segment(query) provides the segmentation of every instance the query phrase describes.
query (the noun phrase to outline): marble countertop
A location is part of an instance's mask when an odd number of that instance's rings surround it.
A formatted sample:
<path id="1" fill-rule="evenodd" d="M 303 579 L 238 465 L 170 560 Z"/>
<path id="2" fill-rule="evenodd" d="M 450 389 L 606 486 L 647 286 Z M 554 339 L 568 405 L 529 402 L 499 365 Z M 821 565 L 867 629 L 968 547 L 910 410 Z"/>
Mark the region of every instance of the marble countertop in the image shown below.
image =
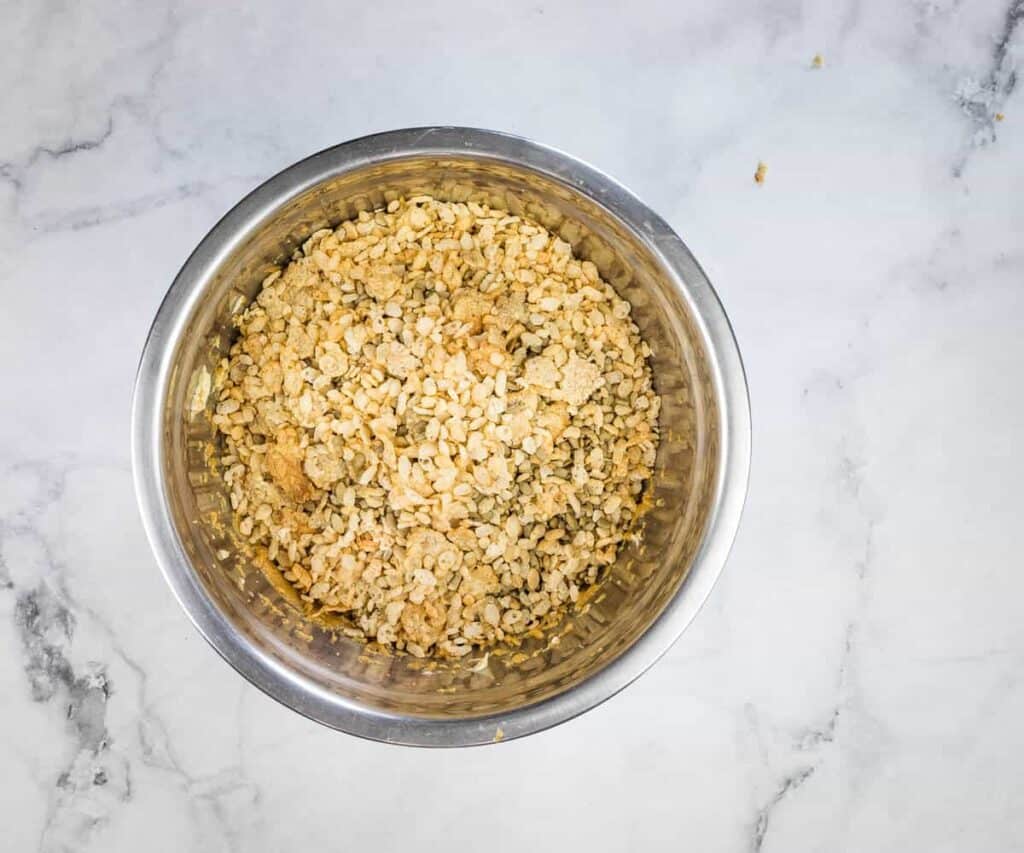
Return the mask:
<path id="1" fill-rule="evenodd" d="M 1024 101 L 1016 70 L 1024 55 L 1023 0 L 858 0 L 598 3 L 448 4 L 430 0 L 385 10 L 372 3 L 15 3 L 5 8 L 0 65 L 4 104 L 0 138 L 0 288 L 6 321 L 0 339 L 0 797 L 5 850 L 59 851 L 373 849 L 798 851 L 992 851 L 1024 848 L 1024 567 L 1021 562 L 1024 407 L 1019 391 L 1024 349 Z M 311 151 L 376 130 L 444 122 L 505 129 L 563 148 L 617 176 L 670 221 L 705 266 L 731 317 L 748 367 L 754 425 L 753 475 L 744 519 L 729 565 L 700 617 L 658 666 L 617 698 L 559 729 L 494 748 L 440 752 L 377 746 L 318 727 L 261 695 L 223 664 L 187 622 L 160 576 L 138 521 L 128 459 L 128 401 L 149 321 L 180 264 L 218 217 L 259 182 Z M 759 160 L 768 166 L 763 186 L 751 179 Z"/>

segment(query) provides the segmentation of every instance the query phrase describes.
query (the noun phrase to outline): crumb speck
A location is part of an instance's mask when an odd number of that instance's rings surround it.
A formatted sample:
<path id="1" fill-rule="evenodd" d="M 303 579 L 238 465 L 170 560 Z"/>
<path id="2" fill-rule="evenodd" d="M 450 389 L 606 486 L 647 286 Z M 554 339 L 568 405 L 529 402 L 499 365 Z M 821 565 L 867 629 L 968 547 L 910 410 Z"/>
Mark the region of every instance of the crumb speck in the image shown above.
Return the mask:
<path id="1" fill-rule="evenodd" d="M 754 176 L 754 181 L 760 185 L 764 184 L 766 176 L 767 167 L 765 163 L 759 161 Z"/>
<path id="2" fill-rule="evenodd" d="M 1002 112 L 997 112 L 994 116 L 995 121 L 1000 122 L 1004 120 L 1005 116 Z"/>
<path id="3" fill-rule="evenodd" d="M 499 726 L 496 730 L 493 740 L 496 743 L 502 741 L 504 738 L 504 730 Z"/>
<path id="4" fill-rule="evenodd" d="M 824 64 L 824 60 L 823 56 L 819 53 L 814 56 L 812 60 L 812 68 L 817 69 L 823 68 Z"/>

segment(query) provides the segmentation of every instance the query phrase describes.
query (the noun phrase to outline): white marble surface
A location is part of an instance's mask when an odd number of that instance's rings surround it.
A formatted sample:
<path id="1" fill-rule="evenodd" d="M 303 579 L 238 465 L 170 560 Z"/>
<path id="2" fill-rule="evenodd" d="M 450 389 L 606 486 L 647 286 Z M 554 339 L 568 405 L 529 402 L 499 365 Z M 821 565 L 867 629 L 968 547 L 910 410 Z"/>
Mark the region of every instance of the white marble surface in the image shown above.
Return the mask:
<path id="1" fill-rule="evenodd" d="M 1024 575 L 1022 530 L 1024 310 L 1024 99 L 1013 69 L 1024 62 L 1024 1 L 882 0 L 473 4 L 276 3 L 40 3 L 16 0 L 2 4 L 0 146 L 0 411 L 0 811 L 5 850 L 90 851 L 373 849 L 808 851 L 1004 851 L 1024 848 Z M 179 265 L 217 217 L 259 181 L 314 150 L 372 131 L 434 122 L 503 128 L 565 148 L 617 176 L 670 220 L 705 265 L 733 320 L 748 369 L 756 434 L 750 497 L 734 554 L 707 608 L 665 660 L 617 699 L 558 730 L 494 748 L 439 753 L 384 747 L 323 730 L 258 694 L 222 663 L 190 626 L 158 574 L 136 515 L 128 461 L 128 398 L 148 323 Z M 758 160 L 769 166 L 763 187 L 751 181 Z"/>

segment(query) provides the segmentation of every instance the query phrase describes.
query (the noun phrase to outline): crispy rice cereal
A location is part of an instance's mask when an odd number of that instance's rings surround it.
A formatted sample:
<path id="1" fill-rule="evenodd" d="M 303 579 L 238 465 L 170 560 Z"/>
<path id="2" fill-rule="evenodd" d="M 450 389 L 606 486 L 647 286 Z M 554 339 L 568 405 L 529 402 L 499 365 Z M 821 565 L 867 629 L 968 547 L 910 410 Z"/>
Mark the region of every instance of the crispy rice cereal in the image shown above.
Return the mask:
<path id="1" fill-rule="evenodd" d="M 423 195 L 313 234 L 284 270 L 268 276 L 255 300 L 236 321 L 241 335 L 215 376 L 215 424 L 225 438 L 222 465 L 240 535 L 278 567 L 313 613 L 343 614 L 354 635 L 420 656 L 456 657 L 549 623 L 612 563 L 621 544 L 636 533 L 641 499 L 655 459 L 660 401 L 653 391 L 648 349 L 630 318 L 630 306 L 600 279 L 594 264 L 574 258 L 570 245 L 527 219 L 474 204 L 444 203 Z"/>

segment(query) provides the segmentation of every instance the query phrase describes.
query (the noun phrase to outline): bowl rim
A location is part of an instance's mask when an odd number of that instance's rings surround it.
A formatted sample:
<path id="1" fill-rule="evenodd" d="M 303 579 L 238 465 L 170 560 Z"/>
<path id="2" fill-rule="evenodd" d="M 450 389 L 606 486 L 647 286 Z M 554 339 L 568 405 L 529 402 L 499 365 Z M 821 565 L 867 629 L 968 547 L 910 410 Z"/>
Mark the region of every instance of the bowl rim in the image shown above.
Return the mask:
<path id="1" fill-rule="evenodd" d="M 289 166 L 250 192 L 215 224 L 184 263 L 160 305 L 144 345 L 133 392 L 131 416 L 131 454 L 134 483 L 143 526 L 162 573 L 177 600 L 199 632 L 236 671 L 270 697 L 314 721 L 363 738 L 395 744 L 423 746 L 466 746 L 512 739 L 538 732 L 573 718 L 607 700 L 634 681 L 664 655 L 699 612 L 722 571 L 738 529 L 749 478 L 751 439 L 749 396 L 742 359 L 728 318 L 702 267 L 672 228 L 628 189 L 598 169 L 555 148 L 506 133 L 466 127 L 436 126 L 395 130 L 361 137 L 323 150 Z M 180 540 L 165 498 L 162 431 L 163 407 L 176 345 L 209 278 L 229 255 L 246 240 L 252 228 L 296 196 L 339 174 L 376 163 L 422 156 L 485 159 L 527 168 L 590 198 L 639 235 L 679 283 L 705 345 L 720 418 L 719 433 L 721 460 L 705 534 L 686 577 L 661 613 L 619 657 L 583 681 L 552 697 L 508 712 L 479 717 L 438 720 L 380 711 L 326 690 L 245 641 L 205 593 Z"/>

